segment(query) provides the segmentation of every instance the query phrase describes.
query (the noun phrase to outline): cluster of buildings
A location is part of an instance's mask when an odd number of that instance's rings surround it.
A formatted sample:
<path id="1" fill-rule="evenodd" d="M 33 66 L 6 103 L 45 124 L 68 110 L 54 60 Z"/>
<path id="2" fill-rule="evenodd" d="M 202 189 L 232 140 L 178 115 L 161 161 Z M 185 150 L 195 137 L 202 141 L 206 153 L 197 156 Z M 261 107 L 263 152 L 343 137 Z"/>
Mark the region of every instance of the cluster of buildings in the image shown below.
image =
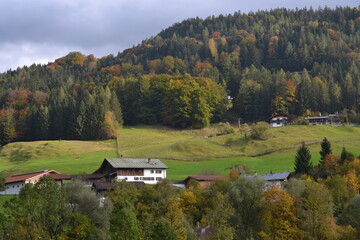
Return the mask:
<path id="1" fill-rule="evenodd" d="M 303 118 L 308 121 L 309 121 L 309 124 L 320 125 L 336 124 L 340 124 L 342 120 L 340 115 L 338 114 L 331 114 L 327 115 L 321 116 L 307 117 Z M 289 115 L 283 114 L 276 114 L 271 117 L 270 122 L 270 127 L 278 127 L 285 126 L 290 124 L 290 119 Z"/>
<path id="2" fill-rule="evenodd" d="M 54 179 L 59 185 L 63 185 L 67 181 L 71 181 L 76 179 L 80 179 L 99 193 L 102 193 L 113 190 L 116 182 L 125 181 L 131 184 L 138 188 L 147 184 L 156 184 L 166 178 L 166 171 L 168 168 L 161 160 L 148 158 L 149 159 L 117 158 L 105 158 L 98 170 L 91 174 L 77 174 L 73 175 L 67 174 L 63 174 L 55 170 L 46 170 L 9 176 L 5 180 L 5 189 L 0 191 L 0 195 L 10 195 L 19 194 L 22 187 L 29 183 L 34 184 L 42 177 L 48 176 Z M 200 187 L 205 188 L 209 186 L 217 180 L 226 177 L 222 176 L 202 175 L 192 175 L 181 181 L 173 181 L 173 186 L 184 188 L 189 186 L 194 181 L 198 183 Z M 249 178 L 258 177 L 264 179 L 267 183 L 267 185 L 277 185 L 281 186 L 281 182 L 289 180 L 290 175 L 289 171 L 285 173 L 279 173 L 247 175 L 246 177 Z"/>

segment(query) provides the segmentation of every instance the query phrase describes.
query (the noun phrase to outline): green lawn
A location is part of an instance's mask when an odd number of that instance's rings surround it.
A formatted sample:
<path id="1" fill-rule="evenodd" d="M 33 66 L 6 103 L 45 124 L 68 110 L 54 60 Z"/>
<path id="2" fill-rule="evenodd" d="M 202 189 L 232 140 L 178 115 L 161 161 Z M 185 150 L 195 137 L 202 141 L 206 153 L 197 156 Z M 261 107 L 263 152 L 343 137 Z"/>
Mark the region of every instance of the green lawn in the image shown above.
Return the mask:
<path id="1" fill-rule="evenodd" d="M 54 169 L 63 173 L 87 173 L 95 171 L 100 165 L 103 159 L 107 157 L 117 157 L 116 150 L 116 140 L 100 141 L 61 141 L 46 141 L 24 142 L 13 143 L 3 146 L 0 150 L 0 176 L 7 176 L 15 173 L 19 173 L 43 170 L 46 169 Z"/>
<path id="2" fill-rule="evenodd" d="M 288 171 L 292 171 L 295 153 L 303 140 L 309 144 L 315 165 L 319 159 L 320 143 L 325 136 L 331 142 L 334 154 L 339 156 L 343 146 L 356 155 L 360 155 L 360 128 L 345 126 L 338 127 L 326 126 L 290 126 L 270 129 L 268 139 L 259 141 L 246 140 L 243 132 L 214 137 L 209 137 L 213 131 L 212 129 L 194 130 L 175 130 L 160 126 L 137 126 L 135 127 L 126 127 L 120 131 L 119 138 L 120 153 L 125 157 L 131 157 L 146 158 L 150 157 L 163 159 L 170 168 L 168 172 L 168 178 L 175 179 L 183 179 L 189 175 L 196 174 L 205 169 L 212 169 L 217 171 L 221 174 L 227 174 L 225 169 L 235 163 L 242 162 L 247 164 L 251 170 L 261 173 Z M 115 140 L 101 141 L 44 141 L 11 143 L 0 148 L 0 176 L 7 176 L 12 174 L 49 169 L 54 169 L 60 172 L 72 174 L 79 173 L 91 173 L 99 167 L 103 159 L 107 157 L 117 157 Z"/>

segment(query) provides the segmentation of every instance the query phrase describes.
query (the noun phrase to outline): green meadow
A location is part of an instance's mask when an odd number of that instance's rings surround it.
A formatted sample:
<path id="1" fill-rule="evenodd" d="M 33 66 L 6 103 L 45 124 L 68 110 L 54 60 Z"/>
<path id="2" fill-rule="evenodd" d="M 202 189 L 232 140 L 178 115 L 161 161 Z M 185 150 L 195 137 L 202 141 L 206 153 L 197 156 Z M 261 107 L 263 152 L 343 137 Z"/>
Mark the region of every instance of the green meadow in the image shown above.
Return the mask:
<path id="1" fill-rule="evenodd" d="M 312 155 L 312 160 L 315 165 L 318 161 L 321 141 L 325 136 L 331 142 L 334 154 L 339 156 L 343 147 L 357 155 L 360 155 L 360 128 L 347 126 L 311 126 L 290 126 L 270 129 L 267 140 L 251 140 L 247 137 L 244 130 L 227 135 L 215 136 L 213 128 L 198 130 L 175 130 L 160 126 L 147 126 L 125 127 L 120 131 L 118 142 L 120 152 L 124 157 L 137 158 L 161 158 L 170 168 L 167 173 L 170 179 L 183 179 L 189 175 L 197 174 L 208 169 L 214 170 L 223 175 L 227 174 L 228 168 L 237 163 L 245 163 L 254 171 L 261 173 L 288 171 L 293 171 L 294 157 L 297 149 L 304 140 L 309 145 Z M 56 141 L 17 142 L 3 146 L 0 150 L 0 176 L 5 177 L 12 174 L 49 169 L 54 169 L 62 173 L 91 173 L 99 167 L 105 157 L 117 157 L 116 140 L 98 141 Z"/>

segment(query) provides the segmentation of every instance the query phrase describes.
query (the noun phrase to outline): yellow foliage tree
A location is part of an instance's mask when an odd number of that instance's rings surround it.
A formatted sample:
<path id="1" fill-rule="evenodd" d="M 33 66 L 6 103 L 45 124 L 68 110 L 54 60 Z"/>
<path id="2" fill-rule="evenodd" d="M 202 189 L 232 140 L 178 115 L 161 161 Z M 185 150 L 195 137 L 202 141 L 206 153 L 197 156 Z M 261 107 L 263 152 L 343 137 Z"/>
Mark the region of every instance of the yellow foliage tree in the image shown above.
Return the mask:
<path id="1" fill-rule="evenodd" d="M 261 200 L 261 204 L 264 208 L 263 217 L 264 225 L 264 230 L 260 234 L 264 239 L 281 240 L 293 239 L 297 239 L 299 235 L 299 230 L 297 226 L 298 219 L 295 215 L 294 208 L 294 199 L 284 190 L 279 189 L 275 184 L 267 190 L 263 195 Z"/>
<path id="2" fill-rule="evenodd" d="M 184 223 L 185 223 L 185 215 L 182 208 L 181 207 L 181 199 L 179 198 L 171 198 L 173 199 L 169 199 L 167 210 L 167 211 L 165 215 L 166 219 L 169 221 L 171 226 L 175 231 L 178 240 L 187 240 L 188 238 L 187 229 Z"/>
<path id="3" fill-rule="evenodd" d="M 215 60 L 216 63 L 218 60 L 218 52 L 216 43 L 214 39 L 212 38 L 211 37 L 208 41 L 209 50 L 210 50 L 212 56 Z"/>
<path id="4" fill-rule="evenodd" d="M 360 186 L 359 181 L 359 179 L 355 171 L 356 170 L 351 170 L 344 176 L 346 180 L 349 190 L 350 193 L 352 197 L 359 193 Z"/>

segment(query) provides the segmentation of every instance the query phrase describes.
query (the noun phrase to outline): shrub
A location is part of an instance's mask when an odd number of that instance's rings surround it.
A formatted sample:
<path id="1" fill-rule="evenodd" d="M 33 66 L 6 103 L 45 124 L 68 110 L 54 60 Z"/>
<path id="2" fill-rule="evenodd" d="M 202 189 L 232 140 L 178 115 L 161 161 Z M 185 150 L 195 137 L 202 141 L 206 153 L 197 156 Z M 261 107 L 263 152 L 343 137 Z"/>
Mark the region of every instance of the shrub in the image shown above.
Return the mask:
<path id="1" fill-rule="evenodd" d="M 309 125 L 309 121 L 303 117 L 300 117 L 296 119 L 295 124 L 298 125 Z"/>
<path id="2" fill-rule="evenodd" d="M 254 124 L 251 129 L 251 133 L 250 138 L 252 139 L 263 140 L 267 138 L 268 136 L 268 134 L 269 124 L 265 122 L 259 122 L 255 124 Z"/>

